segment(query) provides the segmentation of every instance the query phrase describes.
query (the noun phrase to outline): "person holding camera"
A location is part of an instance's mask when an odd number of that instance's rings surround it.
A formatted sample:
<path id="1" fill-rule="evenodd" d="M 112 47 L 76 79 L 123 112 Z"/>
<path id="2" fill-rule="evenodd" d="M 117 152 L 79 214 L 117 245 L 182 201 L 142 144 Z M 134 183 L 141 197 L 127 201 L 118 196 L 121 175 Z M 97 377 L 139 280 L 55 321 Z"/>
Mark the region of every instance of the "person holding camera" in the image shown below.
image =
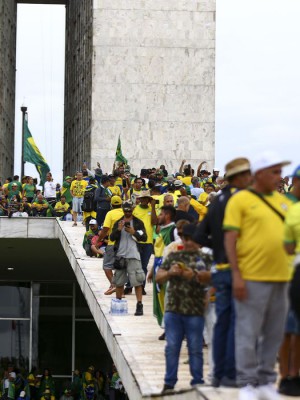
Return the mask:
<path id="1" fill-rule="evenodd" d="M 147 236 L 144 224 L 141 220 L 133 216 L 133 204 L 129 201 L 125 201 L 122 206 L 124 216 L 115 222 L 110 236 L 110 240 L 115 241 L 115 260 L 114 264 L 115 272 L 113 279 L 113 282 L 116 286 L 116 298 L 122 299 L 125 284 L 129 278 L 132 287 L 135 287 L 135 291 L 137 302 L 135 315 L 138 316 L 143 315 L 142 293 L 145 276 L 143 269 L 142 270 L 141 258 L 137 242 L 147 242 Z"/>

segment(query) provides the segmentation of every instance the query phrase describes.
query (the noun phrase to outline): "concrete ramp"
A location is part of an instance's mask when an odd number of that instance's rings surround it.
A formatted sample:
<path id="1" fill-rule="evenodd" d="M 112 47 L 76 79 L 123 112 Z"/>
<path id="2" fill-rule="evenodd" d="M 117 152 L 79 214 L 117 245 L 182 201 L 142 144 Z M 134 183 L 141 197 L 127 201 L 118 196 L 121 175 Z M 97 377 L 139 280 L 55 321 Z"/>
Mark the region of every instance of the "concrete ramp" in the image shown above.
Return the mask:
<path id="1" fill-rule="evenodd" d="M 66 255 L 75 274 L 76 278 L 100 332 L 104 339 L 123 381 L 130 400 L 152 399 L 211 400 L 234 400 L 238 398 L 236 389 L 214 389 L 208 386 L 203 386 L 196 388 L 191 388 L 189 383 L 191 379 L 188 366 L 185 362 L 188 357 L 185 342 L 182 347 L 179 368 L 179 377 L 175 393 L 165 396 L 161 395 L 165 370 L 164 348 L 166 342 L 157 340 L 162 331 L 153 315 L 152 308 L 152 284 L 146 287 L 147 295 L 143 297 L 144 311 L 144 316 L 138 317 L 134 316 L 136 301 L 134 294 L 126 296 L 129 312 L 128 316 L 113 316 L 109 313 L 112 296 L 107 296 L 103 294 L 108 287 L 108 282 L 103 271 L 101 259 L 87 257 L 82 247 L 82 241 L 85 230 L 83 226 L 72 227 L 72 222 L 62 222 L 52 218 L 12 218 L 0 217 L 0 239 L 6 238 L 31 239 L 59 239 Z M 204 356 L 204 371 L 206 376 L 208 372 L 208 367 L 205 351 Z M 45 258 L 53 257 L 54 261 L 55 255 L 45 253 Z"/>

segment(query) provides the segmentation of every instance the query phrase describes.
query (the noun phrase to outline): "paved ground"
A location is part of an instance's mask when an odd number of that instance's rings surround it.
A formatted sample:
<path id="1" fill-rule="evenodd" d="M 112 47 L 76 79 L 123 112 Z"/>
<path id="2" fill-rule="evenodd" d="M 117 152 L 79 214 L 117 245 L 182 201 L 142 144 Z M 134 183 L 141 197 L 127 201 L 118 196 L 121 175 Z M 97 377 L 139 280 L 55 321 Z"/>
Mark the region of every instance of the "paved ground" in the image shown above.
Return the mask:
<path id="1" fill-rule="evenodd" d="M 121 355 L 126 361 L 141 393 L 133 396 L 137 399 L 144 397 L 154 397 L 158 398 L 162 388 L 165 369 L 164 350 L 165 342 L 157 340 L 162 331 L 152 313 L 152 286 L 148 284 L 146 288 L 147 294 L 143 299 L 144 309 L 144 317 L 134 317 L 136 300 L 134 294 L 126 296 L 129 312 L 127 316 L 112 316 L 110 312 L 111 296 L 104 296 L 104 292 L 108 287 L 108 282 L 102 268 L 102 260 L 100 259 L 86 257 L 82 245 L 82 241 L 85 230 L 82 226 L 72 227 L 72 222 L 59 222 L 72 250 L 75 253 L 85 280 L 93 292 L 97 302 L 97 309 L 91 310 L 95 318 L 101 312 L 111 330 L 105 337 L 106 342 L 113 339 L 117 341 L 117 349 L 112 356 L 118 366 Z M 163 398 L 190 399 L 233 400 L 237 399 L 237 390 L 221 388 L 216 390 L 208 386 L 201 388 L 201 393 L 189 392 L 190 375 L 188 366 L 185 362 L 187 358 L 187 350 L 184 343 L 181 350 L 179 372 L 179 379 L 175 389 L 179 392 L 173 396 L 164 396 Z M 204 370 L 206 378 L 208 372 L 207 353 L 205 349 L 205 359 Z M 124 380 L 126 384 L 125 371 L 123 371 Z M 105 327 L 105 334 L 108 328 Z"/>

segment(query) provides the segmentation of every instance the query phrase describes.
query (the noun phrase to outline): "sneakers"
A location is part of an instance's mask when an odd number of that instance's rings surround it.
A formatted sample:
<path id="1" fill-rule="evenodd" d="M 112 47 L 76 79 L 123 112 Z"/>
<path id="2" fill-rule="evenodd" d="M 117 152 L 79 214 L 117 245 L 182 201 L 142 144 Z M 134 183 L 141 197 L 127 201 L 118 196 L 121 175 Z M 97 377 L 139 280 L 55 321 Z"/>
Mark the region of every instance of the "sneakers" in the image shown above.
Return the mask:
<path id="1" fill-rule="evenodd" d="M 279 400 L 280 398 L 279 394 L 278 394 L 274 385 L 270 383 L 266 385 L 262 385 L 257 387 L 258 397 L 259 400 Z"/>
<path id="2" fill-rule="evenodd" d="M 224 376 L 223 378 L 222 376 L 220 383 L 219 381 L 220 386 L 232 388 L 236 388 L 237 386 L 235 379 L 230 378 L 226 376 Z"/>
<path id="3" fill-rule="evenodd" d="M 171 385 L 164 384 L 163 391 L 162 389 L 162 394 L 164 394 L 173 393 L 174 389 L 174 386 L 169 386 Z"/>
<path id="4" fill-rule="evenodd" d="M 220 379 L 216 377 L 213 377 L 211 381 L 212 388 L 213 387 L 215 387 L 216 388 L 220 386 Z"/>
<path id="5" fill-rule="evenodd" d="M 104 295 L 110 295 L 114 293 L 115 291 L 116 293 L 116 289 L 112 284 L 106 292 L 104 292 Z"/>
<path id="6" fill-rule="evenodd" d="M 242 387 L 239 391 L 239 395 L 238 400 L 260 400 L 260 396 L 259 398 L 258 395 L 256 388 L 250 385 L 246 385 L 248 386 Z"/>
<path id="7" fill-rule="evenodd" d="M 279 393 L 289 396 L 294 397 L 300 396 L 300 378 L 298 377 L 288 377 L 281 380 L 279 386 Z"/>
<path id="8" fill-rule="evenodd" d="M 147 295 L 147 294 L 144 288 L 142 289 L 142 293 L 143 297 L 145 295 Z"/>
<path id="9" fill-rule="evenodd" d="M 140 316 L 143 315 L 143 306 L 142 302 L 138 301 L 140 302 L 137 302 L 136 309 L 136 311 L 134 315 L 136 316 Z"/>
<path id="10" fill-rule="evenodd" d="M 165 340 L 165 338 L 166 336 L 164 331 L 158 338 L 158 340 Z"/>

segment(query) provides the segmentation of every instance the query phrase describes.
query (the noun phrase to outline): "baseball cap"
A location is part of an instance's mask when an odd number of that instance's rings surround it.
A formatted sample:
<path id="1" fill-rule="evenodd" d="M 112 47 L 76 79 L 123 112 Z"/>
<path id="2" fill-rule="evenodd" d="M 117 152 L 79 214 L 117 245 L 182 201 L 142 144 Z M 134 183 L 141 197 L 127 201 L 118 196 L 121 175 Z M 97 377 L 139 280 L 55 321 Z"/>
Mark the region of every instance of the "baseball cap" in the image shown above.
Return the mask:
<path id="1" fill-rule="evenodd" d="M 71 176 L 67 176 L 66 175 L 65 180 L 72 179 L 72 177 Z"/>
<path id="2" fill-rule="evenodd" d="M 116 195 L 114 195 L 113 197 L 112 195 L 111 201 L 111 205 L 113 206 L 120 205 L 122 204 L 122 200 L 120 196 Z"/>
<path id="3" fill-rule="evenodd" d="M 137 197 L 140 198 L 152 198 L 152 197 L 149 190 L 145 190 L 141 192 L 141 194 Z"/>
<path id="4" fill-rule="evenodd" d="M 10 372 L 9 375 L 10 377 L 15 378 L 16 378 L 16 373 L 14 372 Z"/>
<path id="5" fill-rule="evenodd" d="M 285 166 L 291 164 L 291 162 L 286 160 L 283 160 L 281 156 L 275 152 L 270 150 L 260 153 L 254 160 L 251 164 L 251 169 L 253 174 L 254 174 L 261 170 L 269 168 L 276 165 Z"/>
<path id="6" fill-rule="evenodd" d="M 89 225 L 96 225 L 97 223 L 98 222 L 94 219 L 91 219 L 89 223 Z"/>
<path id="7" fill-rule="evenodd" d="M 174 183 L 175 187 L 179 187 L 183 185 L 182 181 L 178 180 L 175 180 Z"/>
<path id="8" fill-rule="evenodd" d="M 130 201 L 125 201 L 122 205 L 123 210 L 130 210 L 130 212 L 133 208 L 133 203 Z"/>
<path id="9" fill-rule="evenodd" d="M 289 176 L 294 178 L 295 177 L 300 179 L 300 164 L 299 166 L 297 166 L 292 175 Z"/>

